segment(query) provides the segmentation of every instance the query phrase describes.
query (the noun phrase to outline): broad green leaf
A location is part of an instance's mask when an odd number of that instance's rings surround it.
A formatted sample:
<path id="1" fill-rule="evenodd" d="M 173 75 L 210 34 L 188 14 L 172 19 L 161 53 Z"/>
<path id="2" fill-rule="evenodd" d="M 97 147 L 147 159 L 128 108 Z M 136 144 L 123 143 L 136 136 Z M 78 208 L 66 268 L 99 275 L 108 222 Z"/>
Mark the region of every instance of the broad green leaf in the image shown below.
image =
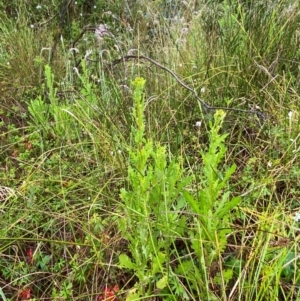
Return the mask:
<path id="1" fill-rule="evenodd" d="M 140 300 L 140 295 L 137 291 L 137 288 L 132 288 L 134 289 L 131 289 L 128 293 L 126 297 L 126 301 L 133 301 Z"/>
<path id="2" fill-rule="evenodd" d="M 163 263 L 164 264 L 166 256 L 167 255 L 161 252 L 158 252 L 157 256 L 155 256 L 152 262 L 152 274 L 154 275 L 159 272 L 161 271 L 162 267 Z"/>
<path id="3" fill-rule="evenodd" d="M 168 282 L 168 276 L 166 275 L 164 276 L 159 280 L 156 282 L 156 285 L 158 289 L 163 289 L 167 286 Z"/>
<path id="4" fill-rule="evenodd" d="M 121 267 L 122 269 L 122 267 L 130 269 L 136 270 L 137 267 L 136 266 L 126 254 L 121 254 L 119 257 L 119 267 Z"/>

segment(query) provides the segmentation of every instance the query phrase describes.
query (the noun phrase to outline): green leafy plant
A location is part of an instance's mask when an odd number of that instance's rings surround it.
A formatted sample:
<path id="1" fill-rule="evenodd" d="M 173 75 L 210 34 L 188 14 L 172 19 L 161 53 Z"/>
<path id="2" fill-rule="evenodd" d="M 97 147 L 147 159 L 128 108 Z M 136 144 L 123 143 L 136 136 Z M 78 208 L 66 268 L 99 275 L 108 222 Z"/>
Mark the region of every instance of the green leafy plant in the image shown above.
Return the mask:
<path id="1" fill-rule="evenodd" d="M 35 126 L 40 127 L 45 131 L 47 131 L 49 127 L 50 117 L 49 106 L 50 105 L 45 102 L 44 101 L 40 95 L 37 99 L 31 101 L 28 107 L 28 110 L 32 119 L 32 122 Z"/>
<path id="2" fill-rule="evenodd" d="M 96 106 L 97 100 L 92 85 L 88 79 L 89 75 L 85 66 L 84 61 L 82 64 L 83 75 L 78 74 L 83 87 L 80 92 L 79 97 L 76 97 L 75 102 L 68 101 L 64 103 L 60 103 L 57 94 L 57 88 L 55 88 L 54 75 L 50 66 L 46 64 L 45 71 L 47 98 L 40 96 L 37 99 L 30 101 L 28 108 L 32 121 L 32 124 L 42 130 L 44 135 L 50 132 L 54 135 L 63 139 L 71 140 L 78 137 L 81 127 L 77 122 L 78 118 L 84 116 L 87 120 L 91 120 L 97 110 Z"/>
<path id="3" fill-rule="evenodd" d="M 241 197 L 232 197 L 228 186 L 228 182 L 236 169 L 236 165 L 226 166 L 224 160 L 226 149 L 225 142 L 226 134 L 219 134 L 225 117 L 224 111 L 217 111 L 214 116 L 214 123 L 210 122 L 209 139 L 209 143 L 206 151 L 201 149 L 199 152 L 203 162 L 203 167 L 195 175 L 197 180 L 198 192 L 196 197 L 185 190 L 184 195 L 195 217 L 193 219 L 193 225 L 188 232 L 191 242 L 191 247 L 196 255 L 196 259 L 181 261 L 180 265 L 177 269 L 177 273 L 184 273 L 190 280 L 192 289 L 195 290 L 199 289 L 202 297 L 212 301 L 214 298 L 209 291 L 210 267 L 218 262 L 227 244 L 227 236 L 231 231 L 230 225 L 234 215 L 233 209 L 241 202 Z M 232 273 L 224 271 L 223 278 L 226 278 L 224 282 L 229 282 Z M 204 286 L 197 285 L 200 279 Z M 218 273 L 215 277 L 219 278 Z"/>
<path id="4" fill-rule="evenodd" d="M 189 225 L 188 235 L 191 241 L 191 247 L 196 255 L 196 259 L 186 260 L 180 259 L 181 255 L 175 247 L 175 253 L 180 263 L 175 270 L 176 274 L 185 276 L 192 290 L 199 290 L 198 282 L 201 278 L 206 289 L 200 289 L 200 296 L 212 298 L 209 292 L 209 269 L 221 256 L 227 244 L 227 235 L 231 232 L 230 223 L 233 217 L 233 210 L 241 201 L 240 197 L 231 197 L 228 183 L 236 168 L 235 165 L 226 166 L 224 160 L 226 151 L 225 140 L 228 135 L 220 133 L 225 116 L 224 111 L 217 111 L 214 116 L 214 122 L 210 122 L 209 141 L 207 150 L 199 150 L 203 163 L 203 168 L 195 176 L 199 186 L 197 195 L 186 190 L 192 179 L 184 175 L 181 165 L 173 160 L 168 163 L 165 148 L 159 145 L 154 145 L 151 139 L 145 139 L 145 126 L 143 88 L 145 81 L 138 77 L 133 83 L 134 91 L 134 106 L 133 111 L 134 125 L 132 129 L 132 144 L 129 150 L 130 163 L 128 169 L 129 189 L 121 190 L 121 198 L 124 203 L 124 219 L 119 223 L 122 233 L 129 243 L 130 256 L 124 253 L 119 256 L 120 266 L 134 271 L 141 285 L 147 289 L 134 291 L 134 296 L 138 297 L 150 293 L 156 274 L 160 275 L 160 279 L 154 284 L 161 289 L 170 288 L 171 283 L 176 286 L 176 278 L 170 276 L 169 271 L 166 267 L 168 250 L 175 242 L 175 238 L 181 239 L 185 232 L 185 228 Z M 187 224 L 187 217 L 176 212 L 186 206 L 188 204 L 194 216 L 191 225 Z M 231 279 L 233 273 L 229 271 L 221 275 L 226 283 Z M 217 275 L 215 280 L 218 284 L 221 277 Z M 182 297 L 185 291 L 180 291 Z"/>
<path id="5" fill-rule="evenodd" d="M 219 134 L 225 115 L 224 111 L 217 111 L 214 116 L 214 124 L 210 123 L 209 140 L 208 151 L 199 150 L 203 161 L 203 165 L 202 172 L 198 176 L 199 185 L 198 198 L 188 197 L 189 204 L 194 212 L 198 215 L 196 222 L 201 230 L 200 236 L 203 240 L 208 242 L 205 247 L 205 252 L 208 252 L 206 259 L 210 265 L 218 254 L 214 251 L 218 245 L 218 251 L 222 252 L 226 245 L 226 236 L 230 231 L 230 221 L 232 218 L 232 209 L 236 207 L 241 201 L 241 197 L 230 197 L 230 191 L 228 188 L 228 182 L 236 169 L 235 165 L 223 168 L 221 164 L 224 159 L 226 151 L 225 140 L 227 134 Z"/>
<path id="6" fill-rule="evenodd" d="M 145 80 L 138 77 L 133 83 L 134 93 L 134 103 L 133 114 L 134 124 L 132 128 L 132 143 L 129 149 L 129 160 L 128 175 L 129 187 L 121 190 L 122 207 L 125 216 L 120 223 L 121 234 L 128 240 L 130 256 L 125 253 L 121 254 L 119 259 L 121 267 L 133 270 L 139 282 L 131 298 L 148 295 L 152 293 L 155 287 L 162 289 L 168 286 L 168 275 L 166 264 L 170 247 L 175 239 L 175 235 L 183 232 L 185 220 L 178 212 L 186 205 L 181 194 L 191 179 L 184 177 L 180 163 L 175 160 L 168 160 L 165 147 L 155 143 L 145 137 L 145 118 L 144 111 L 145 105 L 143 91 Z"/>

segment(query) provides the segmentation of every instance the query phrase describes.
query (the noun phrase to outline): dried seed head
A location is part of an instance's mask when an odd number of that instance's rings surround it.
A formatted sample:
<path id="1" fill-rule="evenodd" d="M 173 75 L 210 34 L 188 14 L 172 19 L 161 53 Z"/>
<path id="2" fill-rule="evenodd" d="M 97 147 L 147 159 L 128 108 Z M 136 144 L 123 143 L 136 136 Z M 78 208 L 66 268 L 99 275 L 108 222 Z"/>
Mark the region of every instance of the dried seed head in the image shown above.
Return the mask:
<path id="1" fill-rule="evenodd" d="M 0 201 L 4 201 L 8 199 L 10 196 L 15 195 L 15 193 L 13 189 L 8 187 L 2 186 L 0 186 Z"/>

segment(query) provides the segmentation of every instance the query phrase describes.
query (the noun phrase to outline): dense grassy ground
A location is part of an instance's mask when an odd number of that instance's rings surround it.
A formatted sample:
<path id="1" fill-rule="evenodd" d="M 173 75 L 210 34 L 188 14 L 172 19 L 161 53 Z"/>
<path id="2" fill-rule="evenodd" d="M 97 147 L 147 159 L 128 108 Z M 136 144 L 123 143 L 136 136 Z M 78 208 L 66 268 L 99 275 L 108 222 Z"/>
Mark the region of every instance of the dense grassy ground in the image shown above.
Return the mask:
<path id="1" fill-rule="evenodd" d="M 104 1 L 63 1 L 41 2 L 23 1 L 0 1 L 0 118 L 0 295 L 3 300 L 240 300 L 300 300 L 299 222 L 300 218 L 299 113 L 300 13 L 298 1 L 244 1 L 240 0 L 208 1 Z"/>

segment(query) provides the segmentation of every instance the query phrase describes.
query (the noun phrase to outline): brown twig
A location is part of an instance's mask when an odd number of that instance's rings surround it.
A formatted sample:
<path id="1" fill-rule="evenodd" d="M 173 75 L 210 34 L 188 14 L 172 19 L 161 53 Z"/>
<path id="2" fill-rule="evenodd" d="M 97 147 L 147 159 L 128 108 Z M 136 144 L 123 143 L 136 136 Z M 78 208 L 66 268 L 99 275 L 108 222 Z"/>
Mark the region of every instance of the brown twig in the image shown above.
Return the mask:
<path id="1" fill-rule="evenodd" d="M 194 95 L 201 105 L 204 110 L 204 111 L 217 110 L 219 109 L 229 111 L 241 112 L 246 113 L 255 114 L 261 119 L 265 120 L 268 115 L 267 113 L 257 110 L 250 110 L 234 108 L 218 106 L 212 106 L 208 104 L 202 99 L 199 97 L 197 91 L 193 89 L 187 85 L 180 79 L 178 75 L 171 70 L 165 66 L 150 58 L 146 56 L 142 55 L 127 55 L 113 61 L 110 65 L 111 66 L 128 61 L 132 59 L 136 59 L 149 61 L 151 63 L 157 67 L 167 72 L 172 75 L 175 80 L 183 87 L 188 90 Z"/>

